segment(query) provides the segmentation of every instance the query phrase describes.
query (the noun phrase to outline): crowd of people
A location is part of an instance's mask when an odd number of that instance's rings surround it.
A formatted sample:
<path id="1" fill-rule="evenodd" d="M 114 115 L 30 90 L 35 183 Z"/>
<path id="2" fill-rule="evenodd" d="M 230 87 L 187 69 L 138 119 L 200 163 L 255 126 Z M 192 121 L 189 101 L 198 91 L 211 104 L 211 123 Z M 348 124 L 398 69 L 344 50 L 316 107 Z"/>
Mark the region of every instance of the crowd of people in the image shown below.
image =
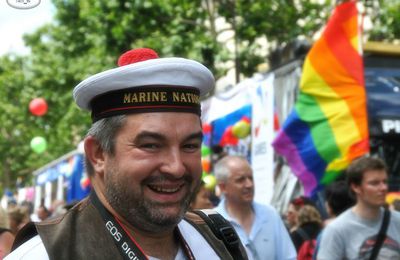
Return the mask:
<path id="1" fill-rule="evenodd" d="M 350 177 L 357 170 L 359 175 L 366 171 L 385 171 L 385 166 L 382 160 L 371 158 L 363 158 L 351 165 L 347 172 L 349 184 L 344 180 L 336 181 L 325 187 L 324 191 L 326 218 L 322 218 L 321 210 L 314 201 L 302 195 L 291 200 L 285 213 L 281 217 L 273 207 L 261 205 L 253 201 L 255 186 L 250 165 L 245 157 L 224 155 L 214 166 L 214 171 L 219 185 L 211 189 L 202 181 L 191 201 L 189 210 L 214 209 L 231 222 L 246 250 L 249 259 L 342 259 L 346 254 L 346 246 L 351 244 L 357 249 L 355 243 L 348 239 L 352 233 L 361 229 L 360 225 L 372 226 L 367 215 L 363 221 L 363 213 L 371 211 L 368 201 L 375 196 L 371 193 L 362 193 L 360 188 L 353 189 L 349 188 L 354 181 L 358 186 L 363 182 L 364 176 Z M 33 204 L 25 202 L 20 205 L 10 203 L 7 211 L 0 207 L 0 260 L 10 252 L 15 236 L 22 227 L 30 221 L 41 221 L 64 214 L 68 207 L 61 201 L 55 201 L 49 210 L 42 204 L 33 213 Z M 387 249 L 383 252 L 391 257 L 399 255 L 400 248 L 396 246 L 396 232 L 393 239 L 388 241 Z M 387 189 L 386 185 L 385 174 L 380 179 L 381 190 L 377 189 L 382 194 L 376 202 L 379 207 L 383 205 Z M 399 200 L 394 200 L 392 204 L 386 206 L 393 211 L 398 211 Z M 326 247 L 324 243 L 332 243 L 332 241 L 344 241 L 341 248 L 334 247 L 330 244 Z M 334 220 L 353 206 L 357 211 L 349 211 L 342 216 L 341 222 Z M 396 215 L 392 221 L 392 230 L 398 230 Z M 331 225 L 327 230 L 327 237 L 322 240 L 324 228 Z M 331 230 L 341 229 L 345 234 L 340 237 L 340 233 Z M 373 226 L 375 230 L 380 225 L 378 220 Z M 370 249 L 363 248 L 363 255 L 367 254 Z M 307 256 L 300 250 L 308 250 L 309 255 Z M 363 235 L 364 240 L 372 238 L 367 235 Z M 354 227 L 351 227 L 349 223 L 353 223 Z M 337 253 L 342 255 L 332 256 Z M 361 248 L 369 246 L 365 244 Z M 379 215 L 375 219 L 380 219 Z M 310 248 L 308 243 L 312 243 Z M 358 250 L 353 250 L 353 254 Z M 359 166 L 355 163 L 364 165 Z"/>
<path id="2" fill-rule="evenodd" d="M 0 260 L 10 253 L 15 237 L 19 231 L 27 224 L 32 221 L 36 222 L 40 222 L 50 218 L 55 217 L 61 215 L 65 213 L 67 209 L 64 201 L 55 201 L 49 210 L 42 202 L 35 211 L 34 206 L 32 202 L 24 201 L 21 203 L 16 203 L 15 200 L 10 200 L 6 208 L 0 207 Z"/>
<path id="3" fill-rule="evenodd" d="M 383 160 L 371 157 L 363 157 L 353 161 L 344 174 L 345 180 L 337 180 L 324 188 L 325 207 L 321 209 L 312 199 L 302 196 L 296 197 L 290 202 L 284 218 L 287 229 L 283 229 L 273 209 L 260 205 L 253 201 L 254 184 L 250 167 L 246 159 L 235 156 L 228 156 L 217 162 L 214 169 L 222 194 L 222 201 L 216 208 L 222 215 L 232 223 L 247 250 L 250 259 L 299 259 L 303 260 L 312 259 L 400 259 L 400 215 L 396 207 L 397 201 L 388 206 L 385 201 L 388 190 L 388 179 L 386 166 Z M 390 212 L 391 219 L 387 221 L 386 230 L 382 228 L 385 221 L 385 212 Z M 263 218 L 265 229 L 259 228 Z M 327 212 L 327 217 L 323 218 L 321 212 Z M 287 241 L 287 231 L 290 235 L 291 241 Z M 295 253 L 291 250 L 293 242 Z"/>
<path id="4" fill-rule="evenodd" d="M 254 202 L 255 183 L 250 163 L 245 157 L 223 154 L 212 167 L 217 181 L 218 193 L 207 188 L 202 181 L 201 150 L 202 138 L 200 98 L 208 94 L 214 88 L 214 77 L 208 69 L 196 61 L 180 58 L 161 58 L 151 49 L 137 49 L 123 54 L 118 61 L 119 67 L 93 75 L 76 86 L 73 93 L 78 107 L 91 112 L 93 122 L 84 141 L 86 170 L 91 180 L 92 191 L 89 197 L 79 202 L 69 210 L 48 210 L 44 205 L 37 209 L 37 223 L 30 222 L 29 210 L 9 209 L 7 223 L 2 226 L 0 237 L 2 254 L 6 255 L 10 251 L 13 238 L 19 232 L 14 242 L 15 248 L 5 259 L 120 259 L 167 259 L 294 259 L 368 259 L 372 256 L 400 258 L 400 212 L 385 210 L 385 197 L 388 191 L 386 166 L 382 160 L 371 157 L 363 157 L 352 162 L 345 174 L 347 181 L 338 181 L 326 187 L 325 194 L 327 218 L 322 218 L 321 209 L 309 198 L 302 196 L 293 199 L 283 217 L 272 207 Z M 198 209 L 210 209 L 199 214 Z"/>

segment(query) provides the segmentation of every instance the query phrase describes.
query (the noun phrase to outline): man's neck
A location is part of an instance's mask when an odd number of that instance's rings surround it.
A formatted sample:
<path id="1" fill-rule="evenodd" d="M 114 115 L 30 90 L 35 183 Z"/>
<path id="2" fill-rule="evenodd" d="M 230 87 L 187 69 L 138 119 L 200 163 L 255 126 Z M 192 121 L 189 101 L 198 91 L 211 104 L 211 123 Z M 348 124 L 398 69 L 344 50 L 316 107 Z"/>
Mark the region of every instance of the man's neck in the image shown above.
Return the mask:
<path id="1" fill-rule="evenodd" d="M 352 209 L 354 213 L 361 217 L 365 219 L 372 220 L 378 219 L 380 215 L 380 208 L 382 207 L 376 206 L 371 206 L 361 202 L 358 202 Z"/>
<path id="2" fill-rule="evenodd" d="M 248 234 L 250 233 L 254 220 L 254 211 L 251 203 L 242 204 L 238 204 L 232 203 L 227 200 L 226 203 L 226 209 L 229 215 L 239 223 L 246 232 Z"/>

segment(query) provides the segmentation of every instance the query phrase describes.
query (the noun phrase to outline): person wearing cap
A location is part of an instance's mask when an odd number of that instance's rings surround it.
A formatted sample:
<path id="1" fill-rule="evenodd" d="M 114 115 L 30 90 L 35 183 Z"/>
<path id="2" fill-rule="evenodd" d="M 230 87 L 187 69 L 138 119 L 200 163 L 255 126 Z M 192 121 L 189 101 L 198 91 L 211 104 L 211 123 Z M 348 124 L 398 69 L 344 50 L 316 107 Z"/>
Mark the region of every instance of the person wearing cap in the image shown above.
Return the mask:
<path id="1" fill-rule="evenodd" d="M 84 141 L 87 171 L 92 183 L 93 189 L 89 197 L 80 202 L 61 217 L 27 226 L 14 246 L 22 245 L 12 252 L 7 259 L 209 259 L 233 259 L 224 242 L 218 239 L 210 230 L 199 224 L 193 214 L 185 213 L 200 182 L 202 173 L 201 160 L 202 131 L 200 117 L 201 109 L 199 100 L 214 88 L 214 77 L 208 69 L 196 61 L 180 58 L 160 58 L 152 49 L 136 49 L 123 54 L 118 61 L 119 67 L 91 76 L 76 86 L 73 92 L 74 99 L 80 108 L 91 111 L 93 123 Z M 247 259 L 241 244 L 239 242 L 240 251 L 244 254 L 235 259 Z"/>

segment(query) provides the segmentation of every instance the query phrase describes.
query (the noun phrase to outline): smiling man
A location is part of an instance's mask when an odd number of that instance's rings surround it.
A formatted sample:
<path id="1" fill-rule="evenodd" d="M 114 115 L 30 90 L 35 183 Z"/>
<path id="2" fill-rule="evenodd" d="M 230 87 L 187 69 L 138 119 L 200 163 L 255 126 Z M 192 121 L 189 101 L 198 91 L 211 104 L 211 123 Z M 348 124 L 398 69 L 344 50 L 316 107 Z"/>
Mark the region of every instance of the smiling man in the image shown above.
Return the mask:
<path id="1" fill-rule="evenodd" d="M 370 157 L 362 157 L 352 162 L 346 172 L 347 182 L 352 192 L 356 199 L 356 205 L 344 212 L 332 221 L 324 230 L 320 244 L 320 248 L 318 252 L 317 259 L 388 259 L 400 259 L 400 214 L 397 212 L 391 212 L 389 216 L 387 230 L 383 234 L 383 238 L 381 246 L 377 248 L 376 258 L 371 258 L 371 255 L 374 250 L 384 217 L 384 208 L 386 195 L 388 191 L 388 182 L 387 170 L 385 164 L 381 159 Z"/>
<path id="2" fill-rule="evenodd" d="M 9 259 L 188 259 L 233 259 L 223 242 L 192 215 L 188 214 L 184 217 L 191 200 L 200 184 L 202 171 L 201 160 L 202 131 L 200 117 L 200 98 L 208 93 L 214 86 L 214 77 L 208 69 L 196 61 L 180 58 L 161 58 L 151 49 L 137 49 L 128 52 L 121 56 L 118 62 L 120 67 L 96 74 L 81 82 L 74 90 L 74 97 L 78 107 L 91 111 L 93 122 L 84 141 L 87 171 L 93 187 L 90 197 L 82 201 L 64 216 L 49 222 L 38 223 L 34 226 L 38 234 L 14 251 Z M 245 253 L 236 259 L 247 259 Z"/>

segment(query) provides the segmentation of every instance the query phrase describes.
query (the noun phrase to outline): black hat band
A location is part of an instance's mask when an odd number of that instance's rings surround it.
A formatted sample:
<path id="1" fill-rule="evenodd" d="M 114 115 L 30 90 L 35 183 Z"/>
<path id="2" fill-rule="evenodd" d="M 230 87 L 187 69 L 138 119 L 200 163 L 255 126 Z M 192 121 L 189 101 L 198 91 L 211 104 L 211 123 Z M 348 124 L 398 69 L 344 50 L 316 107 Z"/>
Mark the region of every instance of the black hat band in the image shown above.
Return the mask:
<path id="1" fill-rule="evenodd" d="M 94 98 L 91 103 L 92 113 L 92 118 L 93 122 L 103 118 L 117 115 L 133 113 L 158 112 L 183 112 L 194 113 L 200 116 L 201 114 L 200 99 L 200 92 L 197 88 L 174 86 L 147 86 L 143 87 L 132 87 L 106 93 Z"/>

